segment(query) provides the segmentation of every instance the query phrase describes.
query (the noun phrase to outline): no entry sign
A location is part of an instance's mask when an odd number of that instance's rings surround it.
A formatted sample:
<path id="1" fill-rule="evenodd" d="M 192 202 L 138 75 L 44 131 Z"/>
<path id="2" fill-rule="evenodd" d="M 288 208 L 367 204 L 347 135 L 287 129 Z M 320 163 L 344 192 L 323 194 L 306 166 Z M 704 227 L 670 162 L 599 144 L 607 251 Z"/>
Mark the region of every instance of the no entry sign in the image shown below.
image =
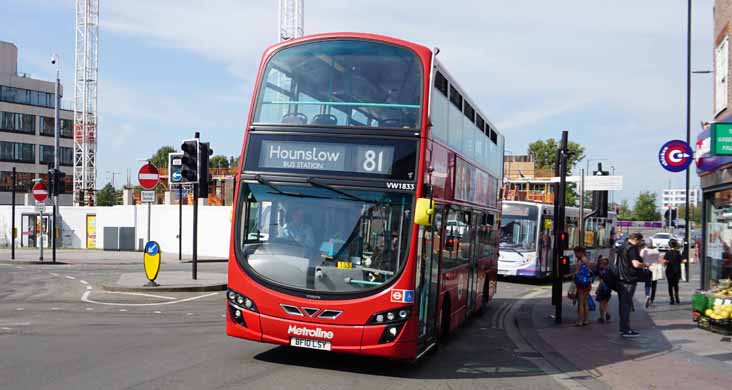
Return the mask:
<path id="1" fill-rule="evenodd" d="M 33 185 L 32 190 L 32 194 L 35 200 L 39 202 L 43 202 L 47 199 L 48 195 L 48 191 L 45 185 L 41 182 L 38 182 Z"/>
<path id="2" fill-rule="evenodd" d="M 159 180 L 159 174 L 157 168 L 153 165 L 148 163 L 141 167 L 138 173 L 138 180 L 140 185 L 145 189 L 149 190 L 154 188 L 158 184 Z"/>

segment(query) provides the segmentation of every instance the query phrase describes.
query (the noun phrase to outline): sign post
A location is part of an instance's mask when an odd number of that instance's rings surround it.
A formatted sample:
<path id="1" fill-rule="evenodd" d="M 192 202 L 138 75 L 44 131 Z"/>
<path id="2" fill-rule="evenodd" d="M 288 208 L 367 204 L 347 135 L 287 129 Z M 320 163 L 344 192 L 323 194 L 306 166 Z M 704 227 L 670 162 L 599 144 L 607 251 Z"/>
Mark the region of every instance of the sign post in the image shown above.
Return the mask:
<path id="1" fill-rule="evenodd" d="M 182 160 L 185 153 L 169 153 L 168 157 L 169 161 L 168 165 L 169 171 L 169 188 L 172 190 L 177 187 L 178 191 L 179 215 L 179 227 L 178 235 L 179 247 L 178 256 L 179 260 L 182 260 L 182 207 L 183 185 L 181 182 L 183 181 L 182 168 L 183 163 Z"/>
<path id="2" fill-rule="evenodd" d="M 151 228 L 151 204 L 155 202 L 155 192 L 152 191 L 159 182 L 159 173 L 156 167 L 149 162 L 141 167 L 138 173 L 138 179 L 139 183 L 146 191 L 141 191 L 141 201 L 148 204 L 147 217 L 147 241 L 150 242 Z"/>
<path id="3" fill-rule="evenodd" d="M 160 286 L 155 281 L 159 273 L 161 262 L 161 253 L 159 244 L 154 241 L 148 241 L 145 246 L 144 251 L 144 267 L 146 276 L 149 281 L 144 287 L 155 287 Z"/>
<path id="4" fill-rule="evenodd" d="M 555 193 L 554 239 L 555 239 L 554 245 L 553 268 L 552 301 L 555 307 L 554 319 L 556 324 L 561 324 L 562 320 L 562 276 L 560 260 L 563 256 L 566 234 L 564 230 L 566 198 L 565 200 L 567 161 L 569 156 L 568 141 L 568 132 L 563 130 L 560 147 L 557 151 L 557 157 L 555 167 L 555 174 L 559 179 Z"/>
<path id="5" fill-rule="evenodd" d="M 40 253 L 39 260 L 43 262 L 43 248 L 44 242 L 43 238 L 44 230 L 43 218 L 43 214 L 45 207 L 45 203 L 44 203 L 48 196 L 48 191 L 45 185 L 39 180 L 33 185 L 32 190 L 32 194 L 36 202 L 36 210 L 40 215 L 40 230 L 39 234 L 40 244 Z"/>

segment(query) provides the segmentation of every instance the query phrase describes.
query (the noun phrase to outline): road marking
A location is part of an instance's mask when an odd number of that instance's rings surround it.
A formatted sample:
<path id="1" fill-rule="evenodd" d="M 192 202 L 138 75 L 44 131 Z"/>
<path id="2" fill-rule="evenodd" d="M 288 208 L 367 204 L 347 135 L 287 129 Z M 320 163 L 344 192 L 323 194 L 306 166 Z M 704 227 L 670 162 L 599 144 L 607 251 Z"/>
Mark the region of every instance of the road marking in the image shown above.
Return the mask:
<path id="1" fill-rule="evenodd" d="M 61 275 L 54 273 L 50 273 L 51 275 L 55 277 L 59 277 Z"/>
<path id="2" fill-rule="evenodd" d="M 25 267 L 21 266 L 17 266 L 18 269 L 25 269 Z"/>
<path id="3" fill-rule="evenodd" d="M 84 280 L 80 280 L 80 284 L 81 283 L 85 285 L 86 285 L 90 284 L 88 282 Z"/>
<path id="4" fill-rule="evenodd" d="M 127 309 L 119 309 L 120 312 L 127 312 Z"/>
<path id="5" fill-rule="evenodd" d="M 76 278 L 72 276 L 65 275 L 65 278 L 73 280 L 77 279 Z"/>
<path id="6" fill-rule="evenodd" d="M 103 293 L 112 294 L 118 294 L 127 295 L 142 296 L 170 300 L 174 300 L 177 298 L 166 296 L 149 294 L 145 293 L 129 292 L 120 292 L 110 291 L 106 291 Z"/>
<path id="7" fill-rule="evenodd" d="M 190 313 L 186 313 L 186 315 L 190 316 L 194 314 L 192 313 L 188 312 Z"/>
<path id="8" fill-rule="evenodd" d="M 92 290 L 92 287 L 88 285 L 86 287 L 87 290 Z"/>
<path id="9" fill-rule="evenodd" d="M 152 313 L 157 314 L 161 314 L 161 311 L 155 311 Z"/>
<path id="10" fill-rule="evenodd" d="M 0 329 L 8 331 L 12 331 L 12 328 L 7 327 L 3 327 Z"/>
<path id="11" fill-rule="evenodd" d="M 16 308 L 16 311 L 22 311 L 25 309 L 23 307 L 20 307 Z"/>
<path id="12" fill-rule="evenodd" d="M 51 310 L 57 311 L 55 310 L 60 310 L 60 308 L 58 307 L 52 307 Z"/>
<path id="13" fill-rule="evenodd" d="M 32 323 L 28 322 L 14 322 L 16 323 L 10 322 L 0 322 L 0 326 L 10 326 L 8 327 L 17 326 L 28 326 Z"/>
<path id="14" fill-rule="evenodd" d="M 92 311 L 95 309 L 91 308 L 85 308 L 86 311 Z"/>
<path id="15" fill-rule="evenodd" d="M 200 299 L 220 294 L 216 292 L 173 301 L 162 302 L 156 303 L 127 303 L 105 302 L 96 301 L 89 299 L 90 291 L 86 291 L 81 297 L 81 301 L 88 303 L 116 306 L 133 306 L 137 307 L 142 306 L 147 306 L 166 305 L 186 302 Z"/>
<path id="16" fill-rule="evenodd" d="M 221 315 L 222 318 L 226 318 L 226 315 L 224 314 Z"/>
<path id="17" fill-rule="evenodd" d="M 12 266 L 12 264 L 0 263 L 0 266 Z"/>

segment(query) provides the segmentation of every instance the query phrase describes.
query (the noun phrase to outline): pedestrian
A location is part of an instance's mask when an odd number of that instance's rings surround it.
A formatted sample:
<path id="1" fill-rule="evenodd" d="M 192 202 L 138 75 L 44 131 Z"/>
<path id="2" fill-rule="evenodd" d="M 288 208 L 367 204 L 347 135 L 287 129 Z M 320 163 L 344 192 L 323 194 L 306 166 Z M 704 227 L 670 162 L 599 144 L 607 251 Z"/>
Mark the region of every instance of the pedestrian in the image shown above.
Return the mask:
<path id="1" fill-rule="evenodd" d="M 630 315 L 633 303 L 633 299 L 640 274 L 639 270 L 648 267 L 643 262 L 638 246 L 643 240 L 643 235 L 637 232 L 631 234 L 619 251 L 617 260 L 618 282 L 619 310 L 619 328 L 620 332 L 623 337 L 636 337 L 640 334 L 630 327 Z"/>
<path id="2" fill-rule="evenodd" d="M 612 290 L 607 285 L 604 280 L 609 268 L 609 261 L 607 257 L 600 256 L 598 260 L 597 274 L 600 278 L 600 281 L 596 290 L 596 300 L 599 304 L 599 313 L 600 315 L 598 321 L 601 323 L 609 323 L 611 318 L 610 314 L 608 312 L 608 305 L 612 295 Z"/>
<path id="3" fill-rule="evenodd" d="M 671 239 L 669 242 L 669 249 L 664 256 L 666 267 L 666 277 L 668 284 L 668 288 L 670 303 L 672 305 L 680 303 L 679 296 L 679 282 L 681 278 L 681 264 L 685 261 L 679 250 L 680 246 L 677 240 Z"/>
<path id="4" fill-rule="evenodd" d="M 574 252 L 576 263 L 576 268 L 574 274 L 573 272 L 576 288 L 576 297 L 578 305 L 578 319 L 575 326 L 585 326 L 589 324 L 589 302 L 592 285 L 592 272 L 590 268 L 590 261 L 587 256 L 585 248 L 581 246 L 574 247 Z"/>
<path id="5" fill-rule="evenodd" d="M 661 257 L 661 253 L 653 246 L 652 241 L 648 245 L 644 240 L 640 245 L 641 250 L 640 254 L 645 264 L 652 270 L 663 261 Z M 651 272 L 650 278 L 644 280 L 645 288 L 645 307 L 648 308 L 654 303 L 657 287 L 657 280 L 661 278 L 655 273 Z"/>

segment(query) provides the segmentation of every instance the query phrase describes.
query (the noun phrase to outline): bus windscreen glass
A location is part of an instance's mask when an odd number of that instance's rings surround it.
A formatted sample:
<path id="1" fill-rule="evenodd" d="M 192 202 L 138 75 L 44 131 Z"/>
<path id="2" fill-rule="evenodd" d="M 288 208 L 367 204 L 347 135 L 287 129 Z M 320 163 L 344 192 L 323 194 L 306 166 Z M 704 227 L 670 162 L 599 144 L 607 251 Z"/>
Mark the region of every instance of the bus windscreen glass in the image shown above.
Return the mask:
<path id="1" fill-rule="evenodd" d="M 332 39 L 306 43 L 284 48 L 273 55 L 265 68 L 255 110 L 254 124 L 277 124 L 352 127 L 369 127 L 419 129 L 420 124 L 422 80 L 422 67 L 419 57 L 408 49 L 393 45 L 366 40 L 344 39 Z"/>
<path id="2" fill-rule="evenodd" d="M 238 238 L 240 262 L 255 274 L 279 285 L 309 292 L 352 293 L 380 286 L 388 282 L 397 274 L 406 261 L 410 228 L 413 195 L 378 191 L 334 189 L 312 186 L 243 183 L 242 187 L 239 219 L 240 233 Z"/>
<path id="3" fill-rule="evenodd" d="M 532 251 L 536 250 L 536 237 L 538 225 L 538 209 L 534 206 L 526 205 L 504 204 L 501 225 L 501 233 L 500 237 L 499 248 L 504 250 L 523 251 Z"/>

